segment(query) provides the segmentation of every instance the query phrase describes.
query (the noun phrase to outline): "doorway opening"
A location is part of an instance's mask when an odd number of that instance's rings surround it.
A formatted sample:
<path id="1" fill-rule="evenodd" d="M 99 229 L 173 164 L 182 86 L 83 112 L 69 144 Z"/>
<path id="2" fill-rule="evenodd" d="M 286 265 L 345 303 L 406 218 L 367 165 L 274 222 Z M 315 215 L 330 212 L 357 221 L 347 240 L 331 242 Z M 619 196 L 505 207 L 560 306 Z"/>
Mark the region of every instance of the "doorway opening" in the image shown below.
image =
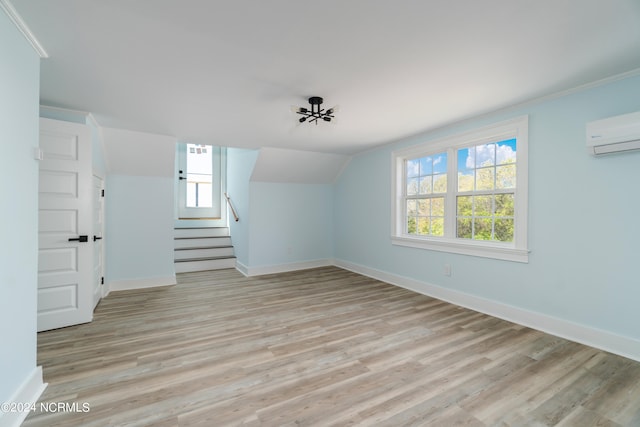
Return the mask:
<path id="1" fill-rule="evenodd" d="M 176 215 L 177 223 L 183 226 L 214 227 L 227 225 L 226 211 L 223 196 L 225 189 L 226 161 L 226 150 L 221 147 L 211 145 L 190 143 L 178 143 L 176 157 L 176 176 L 177 180 Z"/>

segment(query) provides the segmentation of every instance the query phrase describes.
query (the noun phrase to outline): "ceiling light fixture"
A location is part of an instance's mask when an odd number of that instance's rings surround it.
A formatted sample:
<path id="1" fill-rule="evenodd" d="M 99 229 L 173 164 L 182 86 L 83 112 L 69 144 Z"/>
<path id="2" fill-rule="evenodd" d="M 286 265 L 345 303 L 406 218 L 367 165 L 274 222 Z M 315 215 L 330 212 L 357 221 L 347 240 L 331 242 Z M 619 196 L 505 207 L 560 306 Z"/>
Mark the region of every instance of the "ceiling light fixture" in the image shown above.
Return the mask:
<path id="1" fill-rule="evenodd" d="M 311 109 L 304 107 L 293 107 L 293 111 L 298 114 L 302 115 L 299 120 L 300 124 L 307 121 L 310 123 L 315 122 L 316 126 L 320 119 L 330 123 L 334 118 L 335 108 L 332 108 L 325 110 L 320 107 L 323 102 L 323 97 L 313 96 L 308 99 Z"/>

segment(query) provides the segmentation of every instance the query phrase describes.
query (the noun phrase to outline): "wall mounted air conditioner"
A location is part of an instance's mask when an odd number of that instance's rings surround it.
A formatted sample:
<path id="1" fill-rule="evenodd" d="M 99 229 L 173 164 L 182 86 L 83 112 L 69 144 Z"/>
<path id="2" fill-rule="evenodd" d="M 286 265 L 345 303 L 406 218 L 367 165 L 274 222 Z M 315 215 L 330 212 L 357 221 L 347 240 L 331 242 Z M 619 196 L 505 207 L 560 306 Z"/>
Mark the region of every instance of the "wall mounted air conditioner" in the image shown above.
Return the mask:
<path id="1" fill-rule="evenodd" d="M 599 155 L 640 149 L 640 111 L 634 113 L 626 114 L 594 121 L 586 123 L 586 140 L 588 152 L 594 155 Z"/>

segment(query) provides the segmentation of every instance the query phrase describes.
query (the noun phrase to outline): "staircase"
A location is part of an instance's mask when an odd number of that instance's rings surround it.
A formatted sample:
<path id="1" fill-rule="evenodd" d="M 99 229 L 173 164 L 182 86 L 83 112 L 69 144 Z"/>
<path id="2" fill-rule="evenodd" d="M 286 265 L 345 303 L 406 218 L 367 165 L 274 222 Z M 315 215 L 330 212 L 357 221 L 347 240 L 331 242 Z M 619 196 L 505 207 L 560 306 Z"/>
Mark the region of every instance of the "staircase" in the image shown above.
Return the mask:
<path id="1" fill-rule="evenodd" d="M 208 228 L 174 228 L 174 260 L 176 273 L 212 270 L 231 268 L 235 268 L 236 260 L 228 227 L 212 227 Z"/>

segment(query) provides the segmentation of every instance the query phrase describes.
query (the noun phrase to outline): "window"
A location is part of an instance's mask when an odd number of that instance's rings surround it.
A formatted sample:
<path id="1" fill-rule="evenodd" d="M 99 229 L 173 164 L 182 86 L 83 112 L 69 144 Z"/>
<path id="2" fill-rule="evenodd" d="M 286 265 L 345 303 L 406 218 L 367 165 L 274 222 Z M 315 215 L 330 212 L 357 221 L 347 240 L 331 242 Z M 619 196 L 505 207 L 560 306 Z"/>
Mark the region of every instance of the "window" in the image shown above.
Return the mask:
<path id="1" fill-rule="evenodd" d="M 515 214 L 514 206 L 516 183 L 516 138 L 495 142 L 485 143 L 457 150 L 457 182 L 456 205 L 456 237 L 469 239 L 506 242 L 513 242 Z"/>
<path id="2" fill-rule="evenodd" d="M 211 146 L 187 143 L 186 162 L 186 207 L 191 208 L 209 208 L 213 207 L 212 187 L 213 183 L 213 151 Z"/>
<path id="3" fill-rule="evenodd" d="M 528 262 L 527 237 L 527 148 L 528 120 L 526 116 L 473 131 L 393 152 L 393 183 L 392 240 L 394 244 L 478 256 L 524 262 Z"/>
<path id="4" fill-rule="evenodd" d="M 445 196 L 447 189 L 447 153 L 439 153 L 429 156 L 407 160 L 406 169 L 406 205 L 407 233 L 411 235 L 421 235 L 444 236 L 444 211 Z"/>

